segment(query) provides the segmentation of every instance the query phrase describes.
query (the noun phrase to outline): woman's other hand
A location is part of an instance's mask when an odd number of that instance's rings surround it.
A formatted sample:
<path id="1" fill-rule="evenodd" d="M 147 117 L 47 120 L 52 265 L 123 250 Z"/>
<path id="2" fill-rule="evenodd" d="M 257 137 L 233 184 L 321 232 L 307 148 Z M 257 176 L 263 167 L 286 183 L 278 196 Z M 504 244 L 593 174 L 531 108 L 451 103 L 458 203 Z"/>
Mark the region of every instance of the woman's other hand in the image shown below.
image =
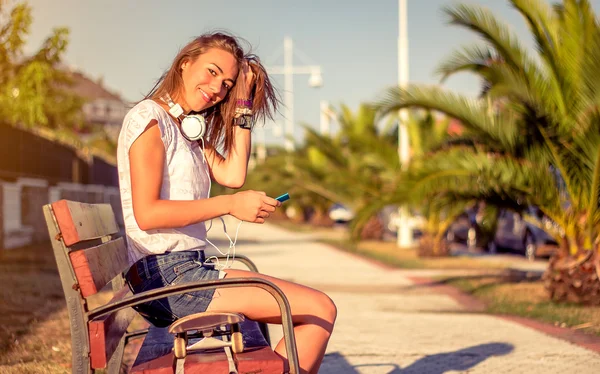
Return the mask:
<path id="1" fill-rule="evenodd" d="M 249 190 L 236 193 L 232 195 L 231 207 L 229 211 L 231 215 L 243 221 L 258 223 L 264 223 L 265 219 L 269 217 L 271 213 L 275 211 L 277 207 L 281 205 L 281 203 L 275 199 L 267 196 L 265 192 Z"/>

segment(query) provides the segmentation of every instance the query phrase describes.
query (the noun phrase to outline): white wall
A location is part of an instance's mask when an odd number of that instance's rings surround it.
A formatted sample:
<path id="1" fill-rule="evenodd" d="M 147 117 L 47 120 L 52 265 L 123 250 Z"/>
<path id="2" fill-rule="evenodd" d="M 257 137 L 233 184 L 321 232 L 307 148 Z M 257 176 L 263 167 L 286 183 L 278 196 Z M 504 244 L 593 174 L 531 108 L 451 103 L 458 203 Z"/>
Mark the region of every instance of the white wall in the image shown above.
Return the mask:
<path id="1" fill-rule="evenodd" d="M 72 200 L 89 203 L 111 203 L 116 214 L 118 223 L 122 225 L 119 191 L 118 187 L 113 187 L 97 185 L 87 185 L 71 183 L 60 183 L 50 188 L 45 180 L 23 178 L 14 183 L 0 182 L 0 192 L 2 196 L 0 203 L 2 211 L 1 229 L 3 233 L 0 244 L 0 249 L 12 249 L 32 244 L 36 238 L 47 238 L 47 227 L 43 221 L 42 206 L 31 206 L 31 209 L 39 209 L 40 214 L 34 217 L 35 227 L 24 225 L 22 200 L 23 186 L 48 187 L 37 189 L 33 192 L 38 202 L 51 203 L 63 199 Z M 39 193 L 45 194 L 40 199 Z"/>

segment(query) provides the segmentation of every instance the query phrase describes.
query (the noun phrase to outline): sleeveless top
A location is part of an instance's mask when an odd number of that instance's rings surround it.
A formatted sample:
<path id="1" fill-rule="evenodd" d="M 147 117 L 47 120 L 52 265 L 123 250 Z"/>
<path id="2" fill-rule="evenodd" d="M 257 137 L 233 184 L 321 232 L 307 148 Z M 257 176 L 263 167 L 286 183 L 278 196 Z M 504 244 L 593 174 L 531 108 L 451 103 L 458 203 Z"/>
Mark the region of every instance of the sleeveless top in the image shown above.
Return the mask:
<path id="1" fill-rule="evenodd" d="M 152 119 L 156 119 L 164 149 L 165 156 L 160 193 L 160 199 L 169 200 L 196 200 L 208 197 L 210 182 L 208 167 L 201 148 L 197 142 L 191 142 L 183 137 L 175 120 L 158 104 L 152 100 L 144 100 L 132 108 L 125 117 L 118 140 L 117 156 L 120 193 L 130 265 L 147 255 L 202 248 L 206 246 L 206 228 L 204 222 L 194 224 L 179 228 L 154 229 L 146 231 L 140 229 L 133 214 L 129 154 L 130 147 L 143 132 Z"/>

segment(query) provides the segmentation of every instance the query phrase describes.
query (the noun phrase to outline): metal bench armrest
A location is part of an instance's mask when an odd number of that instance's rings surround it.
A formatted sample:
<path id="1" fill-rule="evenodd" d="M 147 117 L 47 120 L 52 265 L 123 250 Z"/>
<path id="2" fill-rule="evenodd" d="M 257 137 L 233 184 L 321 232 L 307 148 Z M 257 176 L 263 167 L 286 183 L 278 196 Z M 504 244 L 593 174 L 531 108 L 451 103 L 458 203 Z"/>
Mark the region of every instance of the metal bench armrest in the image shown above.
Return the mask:
<path id="1" fill-rule="evenodd" d="M 257 273 L 259 273 L 258 269 L 254 262 L 250 260 L 247 256 L 241 255 L 237 255 L 237 253 L 233 259 L 231 255 L 228 260 L 233 260 L 238 261 L 242 263 L 247 266 L 250 271 Z M 227 260 L 227 256 L 220 255 L 218 256 L 214 256 L 216 257 L 220 260 Z"/>
<path id="2" fill-rule="evenodd" d="M 144 337 L 148 334 L 149 330 L 149 329 L 145 328 L 147 329 L 141 329 L 129 332 L 126 333 L 125 338 L 125 344 L 126 344 L 131 340 L 132 340 Z"/>

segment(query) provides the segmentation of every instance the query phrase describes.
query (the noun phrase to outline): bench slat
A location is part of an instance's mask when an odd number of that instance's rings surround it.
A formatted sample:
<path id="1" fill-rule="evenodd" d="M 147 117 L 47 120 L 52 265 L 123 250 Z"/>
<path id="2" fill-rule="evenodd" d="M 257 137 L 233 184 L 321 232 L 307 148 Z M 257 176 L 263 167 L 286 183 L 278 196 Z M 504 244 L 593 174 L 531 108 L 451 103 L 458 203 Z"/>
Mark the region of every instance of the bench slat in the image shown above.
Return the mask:
<path id="1" fill-rule="evenodd" d="M 207 351 L 195 353 L 188 353 L 185 359 L 184 368 L 184 374 L 191 374 L 224 373 L 229 373 L 229 364 L 227 356 L 223 349 L 212 352 Z"/>
<path id="2" fill-rule="evenodd" d="M 129 265 L 126 245 L 124 239 L 121 237 L 116 239 L 88 249 L 70 252 L 69 255 L 83 297 L 87 297 L 95 294 L 114 278 L 126 269 Z"/>
<path id="3" fill-rule="evenodd" d="M 270 373 L 275 374 L 284 373 L 284 364 L 282 358 L 275 353 L 269 346 L 265 347 L 250 348 L 246 349 L 242 353 L 234 354 L 234 358 L 239 374 L 261 373 L 264 374 Z"/>
<path id="4" fill-rule="evenodd" d="M 235 355 L 235 360 L 237 368 L 239 374 L 253 374 L 257 373 L 266 374 L 280 374 L 284 372 L 284 367 L 282 359 L 278 356 L 268 347 L 254 348 Z M 185 359 L 184 368 L 184 373 L 190 374 L 227 373 L 229 368 L 227 357 L 223 350 L 218 351 L 195 353 L 189 353 Z M 131 373 L 173 373 L 173 369 L 174 357 L 172 352 L 158 358 L 136 365 L 132 368 Z"/>
<path id="5" fill-rule="evenodd" d="M 126 332 L 129 325 L 137 313 L 131 308 L 126 308 L 99 318 L 88 323 L 90 344 L 90 355 L 92 368 L 96 369 L 105 368 L 116 349 L 121 339 Z M 129 287 L 124 287 L 115 294 L 110 302 L 115 302 L 131 294 Z"/>
<path id="6" fill-rule="evenodd" d="M 167 353 L 161 357 L 134 365 L 129 372 L 131 374 L 146 374 L 144 373 L 153 374 L 174 374 L 173 365 L 174 361 L 174 357 L 173 353 Z"/>
<path id="7" fill-rule="evenodd" d="M 88 204 L 66 200 L 60 200 L 51 204 L 62 235 L 63 241 L 67 247 L 82 241 L 100 238 L 107 235 L 111 235 L 120 231 L 114 215 L 112 208 L 109 204 Z"/>

